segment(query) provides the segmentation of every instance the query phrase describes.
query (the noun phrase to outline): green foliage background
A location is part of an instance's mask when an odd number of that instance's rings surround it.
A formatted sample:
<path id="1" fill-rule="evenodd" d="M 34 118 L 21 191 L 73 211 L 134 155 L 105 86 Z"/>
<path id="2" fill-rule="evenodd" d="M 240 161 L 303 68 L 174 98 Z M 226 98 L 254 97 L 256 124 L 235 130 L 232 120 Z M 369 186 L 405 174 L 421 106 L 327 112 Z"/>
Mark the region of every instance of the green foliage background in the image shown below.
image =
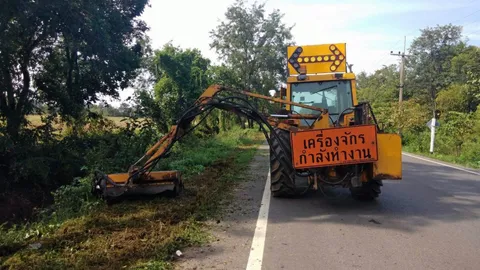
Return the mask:
<path id="1" fill-rule="evenodd" d="M 480 94 L 480 47 L 469 45 L 462 39 L 462 28 L 458 26 L 445 25 L 424 29 L 419 37 L 415 38 L 410 47 L 406 65 L 406 75 L 403 104 L 400 111 L 398 102 L 399 88 L 399 65 L 385 66 L 371 74 L 362 73 L 358 74 L 358 94 L 360 100 L 371 102 L 378 118 L 387 131 L 394 132 L 401 130 L 404 150 L 428 154 L 430 149 L 430 129 L 425 125 L 433 116 L 435 109 L 440 112 L 439 122 L 441 126 L 436 129 L 434 156 L 441 159 L 477 168 L 480 168 L 480 120 L 479 116 Z"/>

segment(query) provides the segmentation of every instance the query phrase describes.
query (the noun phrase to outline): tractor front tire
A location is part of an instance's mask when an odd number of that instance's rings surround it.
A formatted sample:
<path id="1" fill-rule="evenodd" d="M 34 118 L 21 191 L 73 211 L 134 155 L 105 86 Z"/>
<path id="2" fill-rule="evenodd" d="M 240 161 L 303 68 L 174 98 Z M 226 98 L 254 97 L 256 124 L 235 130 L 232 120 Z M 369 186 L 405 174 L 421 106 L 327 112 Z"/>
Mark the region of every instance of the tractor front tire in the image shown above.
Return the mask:
<path id="1" fill-rule="evenodd" d="M 381 186 L 383 186 L 383 184 L 381 180 L 368 180 L 370 181 L 363 183 L 364 184 L 360 187 L 354 187 L 350 188 L 350 191 L 353 198 L 358 200 L 367 201 L 371 201 L 377 198 L 381 192 Z"/>
<path id="2" fill-rule="evenodd" d="M 272 144 L 270 147 L 270 160 L 271 182 L 271 192 L 273 197 L 291 197 L 296 196 L 294 178 L 295 180 L 295 171 L 292 165 L 292 154 L 290 140 L 290 135 L 289 131 L 275 128 L 274 130 L 275 134 L 271 134 L 270 138 Z"/>

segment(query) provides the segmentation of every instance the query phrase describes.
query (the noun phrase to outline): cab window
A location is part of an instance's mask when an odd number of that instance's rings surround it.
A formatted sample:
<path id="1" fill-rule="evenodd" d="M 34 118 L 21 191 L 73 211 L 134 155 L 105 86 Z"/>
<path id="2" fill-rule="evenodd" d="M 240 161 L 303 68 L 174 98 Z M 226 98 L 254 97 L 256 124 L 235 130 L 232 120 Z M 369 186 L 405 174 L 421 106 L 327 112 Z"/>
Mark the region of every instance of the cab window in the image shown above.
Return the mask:
<path id="1" fill-rule="evenodd" d="M 330 115 L 336 122 L 336 119 L 340 113 L 347 108 L 353 105 L 351 82 L 347 80 L 337 80 L 335 81 L 311 82 L 294 83 L 291 85 L 292 101 L 303 104 L 328 109 Z M 318 111 L 316 111 L 304 108 L 299 108 L 292 106 L 292 111 L 302 114 L 318 114 Z"/>

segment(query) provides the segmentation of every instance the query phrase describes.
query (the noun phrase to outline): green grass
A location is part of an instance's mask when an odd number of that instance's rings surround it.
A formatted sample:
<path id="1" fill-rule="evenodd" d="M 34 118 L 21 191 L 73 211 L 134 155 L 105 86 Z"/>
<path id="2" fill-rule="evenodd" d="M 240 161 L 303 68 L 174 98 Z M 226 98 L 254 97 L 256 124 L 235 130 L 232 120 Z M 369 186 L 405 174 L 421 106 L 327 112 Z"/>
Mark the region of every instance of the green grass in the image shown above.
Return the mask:
<path id="1" fill-rule="evenodd" d="M 42 125 L 41 115 L 28 115 L 27 117 L 27 121 L 29 121 L 32 126 L 35 127 Z M 112 121 L 116 126 L 120 127 L 124 127 L 126 126 L 125 122 L 122 122 L 122 119 L 124 119 L 127 117 L 114 117 L 109 116 L 105 117 L 105 118 Z M 59 125 L 56 126 L 59 127 Z"/>
<path id="2" fill-rule="evenodd" d="M 41 115 L 27 115 L 27 122 L 28 120 L 31 124 L 32 125 L 36 127 L 36 126 L 40 126 L 42 123 L 41 119 Z"/>
<path id="3" fill-rule="evenodd" d="M 413 147 L 406 145 L 401 147 L 403 148 L 403 151 L 410 153 L 415 154 L 429 158 L 431 158 L 446 162 L 463 166 L 469 168 L 476 169 L 480 169 L 480 161 L 477 161 L 465 160 L 458 156 L 452 155 L 448 155 L 434 152 L 433 154 L 420 151 L 417 150 Z"/>
<path id="4" fill-rule="evenodd" d="M 46 209 L 36 222 L 11 228 L 0 228 L 0 268 L 22 269 L 169 269 L 173 267 L 175 250 L 191 246 L 200 245 L 212 240 L 203 221 L 215 217 L 231 194 L 233 186 L 243 179 L 246 167 L 254 156 L 257 145 L 263 141 L 263 136 L 254 130 L 236 129 L 216 136 L 201 139 L 193 136 L 183 139 L 184 143 L 175 145 L 172 155 L 160 163 L 160 169 L 180 169 L 184 175 L 185 191 L 180 197 L 171 199 L 159 197 L 152 200 L 126 201 L 109 206 L 89 195 L 89 178 L 83 179 L 77 184 L 61 188 L 55 194 L 55 203 L 50 209 Z M 28 247 L 32 244 L 41 244 L 39 249 Z"/>

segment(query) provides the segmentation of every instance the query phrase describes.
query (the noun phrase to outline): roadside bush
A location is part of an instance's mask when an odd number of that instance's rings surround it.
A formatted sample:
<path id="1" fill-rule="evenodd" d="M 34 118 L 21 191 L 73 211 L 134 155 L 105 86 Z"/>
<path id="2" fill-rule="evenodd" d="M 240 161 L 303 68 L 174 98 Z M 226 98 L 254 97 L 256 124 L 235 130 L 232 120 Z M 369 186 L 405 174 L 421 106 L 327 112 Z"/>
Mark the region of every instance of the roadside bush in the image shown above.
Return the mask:
<path id="1" fill-rule="evenodd" d="M 426 130 L 419 133 L 413 132 L 407 130 L 407 131 L 403 132 L 402 135 L 402 141 L 403 145 L 407 147 L 408 150 L 416 152 L 427 152 L 429 151 L 430 139 L 430 132 Z"/>
<path id="2" fill-rule="evenodd" d="M 478 135 L 480 131 L 480 119 L 478 115 L 478 111 L 475 113 L 465 113 L 453 111 L 449 111 L 442 114 L 441 118 L 439 119 L 440 125 L 436 130 L 434 153 L 434 157 L 444 160 L 448 162 L 453 162 L 469 166 L 476 168 L 480 168 L 480 138 Z M 418 125 L 415 129 L 410 127 L 402 131 L 402 142 L 406 151 L 421 153 L 430 153 L 430 130 L 426 125 L 422 126 Z M 428 122 L 427 116 L 422 122 Z"/>
<path id="3" fill-rule="evenodd" d="M 460 156 L 460 160 L 461 162 L 474 167 L 480 168 L 480 142 L 466 142 L 464 145 L 462 152 Z"/>
<path id="4" fill-rule="evenodd" d="M 83 177 L 85 178 L 77 179 L 71 184 L 62 186 L 53 192 L 52 192 L 54 203 L 52 207 L 42 210 L 40 217 L 42 219 L 47 219 L 54 224 L 62 222 L 70 218 L 92 211 L 95 206 L 99 205 L 100 202 L 91 194 L 91 185 L 92 177 Z"/>
<path id="5" fill-rule="evenodd" d="M 130 119 L 127 123 L 126 127 L 103 134 L 91 134 L 86 138 L 92 142 L 92 144 L 85 153 L 85 166 L 88 171 L 99 170 L 109 173 L 117 171 L 128 171 L 128 166 L 143 155 L 150 145 L 154 144 L 163 135 L 156 131 L 154 124 L 147 120 L 142 120 Z"/>
<path id="6" fill-rule="evenodd" d="M 193 133 L 184 138 L 181 142 L 175 145 L 172 150 L 172 154 L 167 158 L 161 161 L 157 166 L 160 170 L 181 170 L 186 177 L 201 173 L 208 166 L 217 160 L 220 159 L 226 158 L 231 149 L 239 145 L 252 143 L 251 138 L 252 134 L 256 133 L 258 129 L 242 129 L 236 126 L 227 131 L 221 131 L 215 136 L 210 136 L 206 137 L 198 134 L 199 131 Z M 203 149 L 200 151 L 197 149 Z"/>
<path id="7" fill-rule="evenodd" d="M 172 267 L 172 255 L 176 250 L 214 240 L 206 233 L 203 221 L 208 218 L 215 218 L 224 205 L 224 201 L 233 190 L 233 181 L 238 181 L 243 178 L 246 167 L 254 155 L 260 139 L 256 130 L 235 129 L 202 139 L 193 132 L 174 146 L 171 155 L 161 162 L 157 169 L 168 168 L 182 171 L 186 189 L 184 195 L 177 198 L 169 199 L 158 197 L 147 200 L 129 202 L 108 206 L 90 194 L 90 176 L 76 179 L 73 184 L 62 186 L 53 193 L 54 203 L 40 213 L 39 218 L 28 223 L 10 227 L 0 226 L 0 268 L 8 268 L 23 269 L 33 265 L 39 268 L 52 268 L 67 269 L 74 268 L 89 269 L 94 268 L 135 269 Z M 137 129 L 131 140 L 141 140 L 142 133 Z M 119 138 L 126 135 L 118 132 Z M 159 138 L 151 136 L 152 141 Z M 97 149 L 104 149 L 103 145 Z"/>
<path id="8" fill-rule="evenodd" d="M 33 188 L 43 190 L 49 187 L 70 183 L 75 175 L 81 175 L 81 153 L 76 152 L 76 145 L 73 145 L 71 140 L 60 141 L 52 136 L 44 140 L 42 129 L 36 130 L 26 130 L 22 135 L 19 142 L 15 143 L 5 135 L 0 136 L 0 147 L 1 151 L 0 158 L 1 163 L 0 170 L 2 185 L 1 193 L 20 187 L 27 190 Z"/>
<path id="9" fill-rule="evenodd" d="M 119 171 L 126 171 L 135 158 L 142 156 L 145 150 L 161 136 L 149 120 L 127 119 L 126 127 L 118 127 L 112 122 L 97 115 L 87 114 L 85 119 L 71 122 L 63 133 L 53 129 L 52 122 L 46 119 L 43 125 L 30 129 L 25 129 L 19 141 L 15 143 L 0 131 L 0 222 L 8 220 L 22 220 L 33 214 L 32 208 L 42 207 L 51 203 L 55 196 L 60 196 L 63 191 L 59 190 L 53 196 L 50 192 L 62 186 L 71 184 L 75 178 L 85 177 L 92 170 L 99 169 L 108 173 Z"/>
<path id="10" fill-rule="evenodd" d="M 53 117 L 46 117 L 42 125 L 23 131 L 21 141 L 15 144 L 5 136 L 0 136 L 0 223 L 8 220 L 15 221 L 24 220 L 37 213 L 31 209 L 41 208 L 52 203 L 65 205 L 64 212 L 49 213 L 61 219 L 65 216 L 82 212 L 88 209 L 91 198 L 86 195 L 89 191 L 87 185 L 89 172 L 99 170 L 105 173 L 126 172 L 131 164 L 144 155 L 145 151 L 163 136 L 151 120 L 131 118 L 122 120 L 125 124 L 121 127 L 97 114 L 85 114 L 83 119 L 68 120 L 65 129 L 56 131 L 53 127 Z M 228 132 L 218 130 L 218 115 L 213 115 L 174 147 L 170 158 L 157 165 L 161 169 L 175 169 L 184 171 L 189 175 L 199 174 L 216 159 L 225 157 L 228 149 L 221 149 L 248 142 L 248 134 L 255 131 L 236 128 Z M 222 143 L 211 138 L 217 134 L 222 137 Z M 195 150 L 201 145 L 202 151 Z M 75 183 L 74 179 L 82 179 Z"/>

